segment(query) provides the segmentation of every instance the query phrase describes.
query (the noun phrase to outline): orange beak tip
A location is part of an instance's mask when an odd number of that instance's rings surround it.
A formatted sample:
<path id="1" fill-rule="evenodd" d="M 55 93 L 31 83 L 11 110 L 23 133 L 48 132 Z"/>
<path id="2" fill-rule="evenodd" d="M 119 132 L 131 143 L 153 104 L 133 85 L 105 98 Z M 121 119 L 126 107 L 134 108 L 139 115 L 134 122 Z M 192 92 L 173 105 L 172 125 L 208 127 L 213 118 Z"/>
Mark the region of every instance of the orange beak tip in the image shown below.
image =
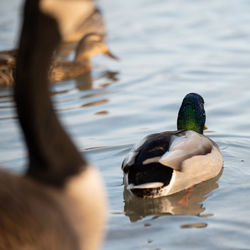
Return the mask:
<path id="1" fill-rule="evenodd" d="M 119 61 L 121 59 L 119 58 L 112 53 L 108 50 L 104 52 L 104 56 L 105 55 L 115 60 Z"/>

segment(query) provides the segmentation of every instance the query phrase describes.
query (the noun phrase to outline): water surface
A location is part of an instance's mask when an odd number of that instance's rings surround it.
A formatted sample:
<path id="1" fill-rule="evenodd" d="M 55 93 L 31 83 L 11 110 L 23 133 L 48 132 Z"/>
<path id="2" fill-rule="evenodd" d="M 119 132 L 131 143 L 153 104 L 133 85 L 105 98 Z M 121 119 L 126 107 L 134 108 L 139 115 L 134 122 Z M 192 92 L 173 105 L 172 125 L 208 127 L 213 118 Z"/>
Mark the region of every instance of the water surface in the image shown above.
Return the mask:
<path id="1" fill-rule="evenodd" d="M 181 0 L 173 1 L 152 0 L 124 1 L 101 0 L 97 2 L 102 9 L 106 19 L 108 31 L 108 42 L 111 48 L 122 60 L 118 63 L 114 62 L 100 56 L 95 57 L 93 61 L 94 69 L 87 79 L 77 79 L 55 84 L 52 90 L 56 109 L 62 121 L 78 146 L 100 170 L 106 182 L 109 200 L 109 222 L 107 226 L 107 236 L 103 246 L 104 250 L 134 249 L 249 249 L 250 225 L 250 118 L 250 2 L 245 0 L 227 0 L 215 1 Z M 176 116 L 183 97 L 190 92 L 197 92 L 204 97 L 206 104 L 208 134 L 219 146 L 224 156 L 224 169 L 219 177 L 196 186 L 192 192 L 184 191 L 174 196 L 151 200 L 130 199 L 123 191 L 121 165 L 124 158 L 133 144 L 149 133 L 176 129 Z M 21 135 L 16 118 L 11 90 L 5 89 L 0 91 L 0 164 L 13 171 L 22 172 L 25 167 L 26 157 Z M 16 45 L 20 0 L 9 0 L 8 3 L 0 2 L 0 49 L 8 49 Z M 182 204 L 178 201 L 187 196 L 187 202 Z"/>

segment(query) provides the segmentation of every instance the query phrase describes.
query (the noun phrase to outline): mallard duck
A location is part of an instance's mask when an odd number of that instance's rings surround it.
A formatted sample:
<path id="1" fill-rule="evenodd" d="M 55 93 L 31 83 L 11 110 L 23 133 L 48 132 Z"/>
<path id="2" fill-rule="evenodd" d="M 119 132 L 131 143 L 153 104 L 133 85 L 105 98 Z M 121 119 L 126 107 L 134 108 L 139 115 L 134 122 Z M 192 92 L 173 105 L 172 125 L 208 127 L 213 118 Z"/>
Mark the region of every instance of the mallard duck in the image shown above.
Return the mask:
<path id="1" fill-rule="evenodd" d="M 0 249 L 17 249 L 22 250 L 27 249 L 38 250 L 45 249 L 76 250 L 91 249 L 99 249 L 100 243 L 103 237 L 106 218 L 106 203 L 104 187 L 99 172 L 89 165 L 86 159 L 79 152 L 61 125 L 55 114 L 50 97 L 47 74 L 51 56 L 64 31 L 60 24 L 61 18 L 66 18 L 60 11 L 64 10 L 63 5 L 67 3 L 74 13 L 80 11 L 79 5 L 82 1 L 60 1 L 60 9 L 56 1 L 48 1 L 48 5 L 56 3 L 54 11 L 50 10 L 51 5 L 43 6 L 44 0 L 27 0 L 24 9 L 24 18 L 16 64 L 16 83 L 14 89 L 14 96 L 19 120 L 27 147 L 29 164 L 25 174 L 21 176 L 14 175 L 4 170 L 0 170 Z M 69 15 L 70 21 L 74 21 L 75 15 Z"/>
<path id="2" fill-rule="evenodd" d="M 58 60 L 55 56 L 53 59 L 49 71 L 49 81 L 52 83 L 69 79 L 75 78 L 91 70 L 91 58 L 98 54 L 102 54 L 118 61 L 118 57 L 117 57 L 111 53 L 106 44 L 105 35 L 96 33 L 89 33 L 80 40 L 75 53 L 75 57 L 73 61 Z M 16 63 L 16 58 L 17 50 L 10 50 L 6 51 L 0 51 L 0 86 L 10 86 L 14 84 L 14 79 L 13 75 L 15 71 Z"/>
<path id="3" fill-rule="evenodd" d="M 77 45 L 75 56 L 73 61 L 54 61 L 51 66 L 49 72 L 49 78 L 50 82 L 56 82 L 73 78 L 77 77 L 81 75 L 90 71 L 91 69 L 91 58 L 96 55 L 101 54 L 105 55 L 113 59 L 118 60 L 118 58 L 110 52 L 106 44 L 104 35 L 96 33 L 89 33 L 83 37 L 80 41 L 78 47 Z"/>
<path id="4" fill-rule="evenodd" d="M 223 161 L 222 155 L 216 143 L 203 134 L 206 117 L 204 107 L 204 101 L 202 97 L 195 93 L 189 93 L 184 98 L 178 114 L 177 125 L 177 131 L 167 131 L 146 136 L 141 142 L 134 146 L 123 162 L 122 167 L 124 174 L 124 183 L 126 188 L 132 193 L 140 197 L 150 197 L 154 198 L 173 194 L 199 183 L 212 178 L 218 175 L 222 169 Z"/>

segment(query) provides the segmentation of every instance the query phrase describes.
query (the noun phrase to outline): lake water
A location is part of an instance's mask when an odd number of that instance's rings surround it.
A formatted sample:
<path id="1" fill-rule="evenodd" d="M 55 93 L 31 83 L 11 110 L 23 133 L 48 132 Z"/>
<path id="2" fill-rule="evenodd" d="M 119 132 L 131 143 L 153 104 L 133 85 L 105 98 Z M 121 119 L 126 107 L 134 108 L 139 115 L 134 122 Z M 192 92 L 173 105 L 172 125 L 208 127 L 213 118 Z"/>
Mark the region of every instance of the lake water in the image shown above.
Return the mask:
<path id="1" fill-rule="evenodd" d="M 93 61 L 94 68 L 87 86 L 82 79 L 67 81 L 53 85 L 55 106 L 61 119 L 79 147 L 97 167 L 101 171 L 107 186 L 109 201 L 109 222 L 107 226 L 107 236 L 103 246 L 104 250 L 132 249 L 250 249 L 250 68 L 250 1 L 244 0 L 199 1 L 195 0 L 151 0 L 123 1 L 101 0 L 97 2 L 103 11 L 107 23 L 109 47 L 122 59 L 118 63 L 97 55 Z M 224 169 L 219 177 L 196 186 L 189 195 L 186 191 L 173 196 L 152 200 L 131 199 L 123 192 L 121 163 L 133 144 L 140 140 L 144 135 L 165 130 L 175 130 L 177 113 L 183 97 L 190 92 L 197 92 L 204 97 L 206 104 L 208 134 L 219 146 L 224 156 Z M 11 90 L 5 89 L 0 91 L 0 164 L 14 172 L 22 172 L 25 165 L 25 151 L 20 131 L 16 121 Z M 20 0 L 10 0 L 0 2 L 0 50 L 11 48 L 16 45 Z M 190 200 L 184 205 L 177 202 L 188 195 Z"/>

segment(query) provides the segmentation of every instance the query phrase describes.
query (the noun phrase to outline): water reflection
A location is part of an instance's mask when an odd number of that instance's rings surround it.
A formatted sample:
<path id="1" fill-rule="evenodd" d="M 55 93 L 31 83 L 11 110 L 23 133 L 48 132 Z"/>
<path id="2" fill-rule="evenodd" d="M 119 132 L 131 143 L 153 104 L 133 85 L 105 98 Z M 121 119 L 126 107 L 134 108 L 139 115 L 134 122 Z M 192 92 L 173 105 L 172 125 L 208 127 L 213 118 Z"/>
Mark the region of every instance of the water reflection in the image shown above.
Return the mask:
<path id="1" fill-rule="evenodd" d="M 119 72 L 117 71 L 112 71 L 108 70 L 103 72 L 102 72 L 97 79 L 104 78 L 106 78 L 113 81 L 114 82 L 118 81 L 120 79 L 118 78 Z"/>
<path id="2" fill-rule="evenodd" d="M 94 114 L 96 115 L 108 115 L 109 113 L 109 111 L 105 110 L 101 111 L 99 111 Z"/>
<path id="3" fill-rule="evenodd" d="M 84 74 L 79 76 L 80 77 L 75 78 L 76 82 L 76 88 L 80 90 L 85 90 L 92 89 L 93 87 L 93 79 L 91 73 L 92 72 L 88 72 Z"/>
<path id="4" fill-rule="evenodd" d="M 111 71 L 107 70 L 107 71 L 102 72 L 97 76 L 94 79 L 93 77 L 91 73 L 92 72 L 88 72 L 76 78 L 75 77 L 76 84 L 76 88 L 79 90 L 86 90 L 93 89 L 95 88 L 94 83 L 94 82 L 101 81 L 103 82 L 99 85 L 102 88 L 108 87 L 111 84 L 118 81 L 119 80 L 118 76 L 119 72 L 117 71 Z"/>
<path id="5" fill-rule="evenodd" d="M 14 102 L 13 104 L 13 99 L 12 92 L 10 91 L 0 91 L 0 121 L 15 119 L 16 119 L 16 115 L 14 111 L 15 107 Z"/>
<path id="6" fill-rule="evenodd" d="M 76 78 L 75 81 L 69 82 L 70 84 L 65 83 L 55 84 L 53 89 L 52 94 L 57 105 L 56 109 L 60 111 L 67 111 L 78 110 L 87 107 L 106 104 L 109 103 L 110 96 L 116 91 L 110 91 L 109 87 L 116 81 L 118 80 L 118 72 L 106 71 L 98 73 L 94 76 L 89 72 Z M 107 115 L 109 112 L 106 110 L 99 110 L 94 114 L 101 115 Z"/>
<path id="7" fill-rule="evenodd" d="M 81 107 L 86 107 L 98 105 L 104 104 L 109 102 L 109 99 L 103 99 L 99 100 L 87 103 L 82 105 Z"/>
<path id="8" fill-rule="evenodd" d="M 135 222 L 147 216 L 152 215 L 189 215 L 194 215 L 198 216 L 205 211 L 205 207 L 202 203 L 208 196 L 208 194 L 219 187 L 217 181 L 220 177 L 222 173 L 222 170 L 217 177 L 201 183 L 197 185 L 191 190 L 185 190 L 176 194 L 170 196 L 162 197 L 154 199 L 144 199 L 137 197 L 133 195 L 124 188 L 124 199 L 125 203 L 124 208 L 125 215 L 128 216 L 131 222 Z M 182 225 L 186 228 L 187 225 Z"/>
<path id="9" fill-rule="evenodd" d="M 207 227 L 207 223 L 195 223 L 191 224 L 186 224 L 179 226 L 184 229 L 193 228 L 203 228 Z"/>

